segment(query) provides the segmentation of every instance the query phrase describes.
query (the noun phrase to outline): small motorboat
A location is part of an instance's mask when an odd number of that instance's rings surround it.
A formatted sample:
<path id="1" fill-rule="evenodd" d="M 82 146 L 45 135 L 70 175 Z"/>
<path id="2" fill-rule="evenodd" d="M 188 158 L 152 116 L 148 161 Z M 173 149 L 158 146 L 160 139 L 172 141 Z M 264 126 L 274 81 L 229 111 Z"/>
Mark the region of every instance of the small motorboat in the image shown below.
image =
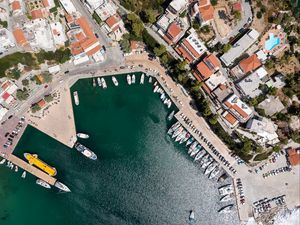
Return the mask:
<path id="1" fill-rule="evenodd" d="M 230 204 L 226 206 L 225 206 L 218 210 L 219 213 L 228 213 L 232 211 L 233 205 L 234 204 Z"/>
<path id="2" fill-rule="evenodd" d="M 195 219 L 195 214 L 194 210 L 190 210 L 189 220 L 192 221 L 196 220 Z"/>
<path id="3" fill-rule="evenodd" d="M 54 185 L 54 186 L 63 191 L 67 192 L 71 192 L 71 190 L 64 184 L 58 181 L 56 181 Z"/>
<path id="4" fill-rule="evenodd" d="M 6 159 L 4 157 L 0 162 L 0 164 L 4 164 L 6 161 Z"/>
<path id="5" fill-rule="evenodd" d="M 84 133 L 77 133 L 77 137 L 84 139 L 90 138 L 89 137 L 89 135 Z"/>
<path id="6" fill-rule="evenodd" d="M 26 171 L 24 171 L 21 176 L 23 178 L 27 177 L 26 176 Z"/>
<path id="7" fill-rule="evenodd" d="M 114 76 L 112 76 L 112 80 L 115 86 L 118 86 L 119 84 L 117 80 Z"/>
<path id="8" fill-rule="evenodd" d="M 15 172 L 18 172 L 18 166 L 15 166 Z"/>
<path id="9" fill-rule="evenodd" d="M 38 179 L 36 180 L 36 184 L 37 184 L 45 188 L 50 189 L 51 188 L 50 184 L 47 183 L 47 182 L 40 179 Z"/>
<path id="10" fill-rule="evenodd" d="M 127 82 L 130 86 L 132 82 L 131 77 L 128 73 L 127 78 Z"/>

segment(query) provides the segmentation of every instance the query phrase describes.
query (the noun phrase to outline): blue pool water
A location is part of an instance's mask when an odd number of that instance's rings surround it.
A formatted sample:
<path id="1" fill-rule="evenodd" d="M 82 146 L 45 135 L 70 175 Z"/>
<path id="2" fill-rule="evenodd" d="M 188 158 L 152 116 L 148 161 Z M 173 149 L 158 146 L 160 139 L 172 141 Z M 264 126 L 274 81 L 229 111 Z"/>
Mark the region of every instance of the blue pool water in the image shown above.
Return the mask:
<path id="1" fill-rule="evenodd" d="M 270 33 L 269 35 L 269 39 L 265 41 L 265 49 L 269 51 L 273 49 L 275 47 L 280 43 L 280 38 L 276 37 L 275 37 L 273 33 Z"/>

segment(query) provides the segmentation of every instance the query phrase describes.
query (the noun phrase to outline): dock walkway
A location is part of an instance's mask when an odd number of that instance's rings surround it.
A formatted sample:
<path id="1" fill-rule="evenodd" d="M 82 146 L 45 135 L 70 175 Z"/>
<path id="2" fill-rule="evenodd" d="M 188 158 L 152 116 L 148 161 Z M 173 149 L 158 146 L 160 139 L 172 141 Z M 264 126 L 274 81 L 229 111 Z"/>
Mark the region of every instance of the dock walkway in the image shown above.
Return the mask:
<path id="1" fill-rule="evenodd" d="M 9 155 L 5 158 L 10 161 L 14 164 L 37 177 L 45 181 L 51 185 L 54 185 L 56 181 L 56 178 L 52 177 L 44 172 L 38 169 L 24 161 L 16 156 L 12 154 Z"/>

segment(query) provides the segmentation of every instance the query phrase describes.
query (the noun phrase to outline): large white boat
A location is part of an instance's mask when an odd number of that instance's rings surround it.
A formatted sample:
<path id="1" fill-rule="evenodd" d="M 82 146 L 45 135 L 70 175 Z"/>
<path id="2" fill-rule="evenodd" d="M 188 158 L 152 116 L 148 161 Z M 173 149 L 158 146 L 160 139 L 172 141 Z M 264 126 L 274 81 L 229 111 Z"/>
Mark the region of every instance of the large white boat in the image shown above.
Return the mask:
<path id="1" fill-rule="evenodd" d="M 194 210 L 190 210 L 189 220 L 192 222 L 193 221 L 195 221 L 195 214 Z"/>
<path id="2" fill-rule="evenodd" d="M 219 166 L 215 167 L 214 170 L 210 173 L 209 178 L 209 179 L 213 179 L 215 177 L 219 174 L 221 170 Z"/>
<path id="3" fill-rule="evenodd" d="M 226 194 L 228 195 L 225 195 L 220 198 L 220 202 L 225 202 L 233 200 L 232 199 L 232 198 L 231 194 Z"/>
<path id="4" fill-rule="evenodd" d="M 106 82 L 104 78 L 101 78 L 102 87 L 105 89 L 107 88 L 107 86 Z"/>
<path id="5" fill-rule="evenodd" d="M 100 77 L 97 77 L 97 82 L 99 87 L 103 86 L 102 85 Z"/>
<path id="6" fill-rule="evenodd" d="M 77 137 L 84 139 L 90 138 L 89 137 L 89 135 L 84 133 L 77 133 Z"/>
<path id="7" fill-rule="evenodd" d="M 127 78 L 127 82 L 130 86 L 132 82 L 131 80 L 131 77 L 128 73 Z"/>
<path id="8" fill-rule="evenodd" d="M 79 99 L 78 92 L 76 91 L 74 91 L 73 94 L 75 105 L 77 105 L 78 107 L 79 103 Z"/>
<path id="9" fill-rule="evenodd" d="M 189 146 L 191 144 L 193 144 L 191 143 L 195 140 L 194 139 L 192 136 L 191 139 L 190 137 L 186 143 L 186 146 Z"/>
<path id="10" fill-rule="evenodd" d="M 71 192 L 71 190 L 64 184 L 58 181 L 56 181 L 54 185 L 54 186 L 63 191 L 67 192 Z"/>
<path id="11" fill-rule="evenodd" d="M 181 139 L 179 143 L 181 144 L 187 141 L 190 137 L 191 136 L 190 133 L 187 132 L 184 138 Z"/>
<path id="12" fill-rule="evenodd" d="M 153 90 L 154 94 L 155 93 L 158 91 L 159 87 L 160 86 L 155 86 Z"/>
<path id="13" fill-rule="evenodd" d="M 112 76 L 112 80 L 115 86 L 118 86 L 119 84 L 117 80 L 114 76 Z"/>
<path id="14" fill-rule="evenodd" d="M 177 142 L 184 138 L 187 132 L 188 131 L 184 130 L 176 137 L 175 142 Z"/>
<path id="15" fill-rule="evenodd" d="M 193 157 L 199 152 L 202 147 L 200 146 L 202 145 L 197 145 L 195 149 L 191 152 L 190 156 Z"/>
<path id="16" fill-rule="evenodd" d="M 183 128 L 182 126 L 178 126 L 180 127 L 176 129 L 173 134 L 172 137 L 173 138 L 177 137 L 181 132 L 182 132 Z"/>
<path id="17" fill-rule="evenodd" d="M 233 205 L 234 204 L 230 204 L 230 205 L 225 206 L 218 210 L 219 213 L 228 213 L 232 211 Z"/>
<path id="18" fill-rule="evenodd" d="M 206 152 L 203 148 L 202 150 L 198 152 L 194 160 L 195 161 L 197 161 L 201 159 L 206 153 Z"/>
<path id="19" fill-rule="evenodd" d="M 5 160 L 7 159 L 3 158 L 0 163 L 1 164 L 3 164 L 7 161 Z"/>
<path id="20" fill-rule="evenodd" d="M 202 164 L 201 168 L 206 169 L 213 161 L 214 160 L 210 157 Z"/>
<path id="21" fill-rule="evenodd" d="M 77 142 L 75 145 L 75 149 L 81 153 L 88 158 L 93 159 L 91 160 L 95 160 L 97 159 L 97 155 L 92 151 L 88 148 Z"/>
<path id="22" fill-rule="evenodd" d="M 40 179 L 38 179 L 36 180 L 36 184 L 37 184 L 45 188 L 50 189 L 51 188 L 50 184 L 47 183 L 47 182 Z"/>
<path id="23" fill-rule="evenodd" d="M 173 130 L 175 130 L 180 126 L 180 122 L 178 121 L 170 127 L 167 133 L 170 135 L 175 131 Z"/>
<path id="24" fill-rule="evenodd" d="M 136 78 L 134 74 L 133 73 L 132 77 L 131 81 L 132 79 L 132 84 L 135 84 Z"/>
<path id="25" fill-rule="evenodd" d="M 144 84 L 144 76 L 146 75 L 142 74 L 140 81 L 140 84 Z"/>
<path id="26" fill-rule="evenodd" d="M 206 169 L 204 174 L 207 175 L 211 173 L 218 164 L 217 162 L 214 162 L 210 164 Z"/>
<path id="27" fill-rule="evenodd" d="M 194 141 L 192 145 L 189 147 L 188 154 L 190 154 L 196 147 L 198 143 L 197 141 Z"/>
<path id="28" fill-rule="evenodd" d="M 228 185 L 225 185 L 221 187 L 218 188 L 219 193 L 220 195 L 224 195 L 233 193 L 233 188 L 231 184 L 226 184 Z"/>
<path id="29" fill-rule="evenodd" d="M 150 75 L 149 79 L 149 83 L 152 83 L 152 77 Z"/>
<path id="30" fill-rule="evenodd" d="M 205 163 L 208 159 L 210 157 L 209 154 L 207 154 L 201 159 L 200 164 L 200 165 L 204 165 L 202 164 Z"/>

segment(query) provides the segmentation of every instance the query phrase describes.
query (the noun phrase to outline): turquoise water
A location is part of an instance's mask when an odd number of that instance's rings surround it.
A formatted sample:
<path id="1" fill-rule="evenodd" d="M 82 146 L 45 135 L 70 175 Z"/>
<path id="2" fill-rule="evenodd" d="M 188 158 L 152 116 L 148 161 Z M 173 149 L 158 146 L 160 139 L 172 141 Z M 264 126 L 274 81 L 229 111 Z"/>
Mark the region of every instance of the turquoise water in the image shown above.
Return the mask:
<path id="1" fill-rule="evenodd" d="M 273 33 L 270 33 L 269 35 L 269 39 L 265 41 L 265 49 L 269 51 L 276 47 L 279 43 L 280 45 L 280 39 L 281 38 L 275 37 Z"/>
<path id="2" fill-rule="evenodd" d="M 216 182 L 209 181 L 202 172 L 188 156 L 184 147 L 174 143 L 166 134 L 168 123 L 166 117 L 170 111 L 161 102 L 157 94 L 152 93 L 152 87 L 149 83 L 127 86 L 125 77 L 118 77 L 120 87 L 114 87 L 110 78 L 106 78 L 108 89 L 93 88 L 91 79 L 80 80 L 72 87 L 72 91 L 77 90 L 80 98 L 80 105 L 74 108 L 77 131 L 89 133 L 91 138 L 81 142 L 93 149 L 98 156 L 98 161 L 91 161 L 74 150 L 70 149 L 32 127 L 27 128 L 14 153 L 22 158 L 23 152 L 38 153 L 40 158 L 56 168 L 58 172 L 57 177 L 71 188 L 72 192 L 67 194 L 61 194 L 55 189 L 47 190 L 35 184 L 34 176 L 27 175 L 26 179 L 20 178 L 21 171 L 15 173 L 4 166 L 0 166 L 0 225 L 7 225 L 111 225 L 180 225 L 187 224 L 188 211 L 194 208 L 198 225 L 213 225 L 217 224 L 232 225 L 238 224 L 237 214 L 220 215 L 216 212 L 222 205 L 218 203 L 217 186 Z"/>

